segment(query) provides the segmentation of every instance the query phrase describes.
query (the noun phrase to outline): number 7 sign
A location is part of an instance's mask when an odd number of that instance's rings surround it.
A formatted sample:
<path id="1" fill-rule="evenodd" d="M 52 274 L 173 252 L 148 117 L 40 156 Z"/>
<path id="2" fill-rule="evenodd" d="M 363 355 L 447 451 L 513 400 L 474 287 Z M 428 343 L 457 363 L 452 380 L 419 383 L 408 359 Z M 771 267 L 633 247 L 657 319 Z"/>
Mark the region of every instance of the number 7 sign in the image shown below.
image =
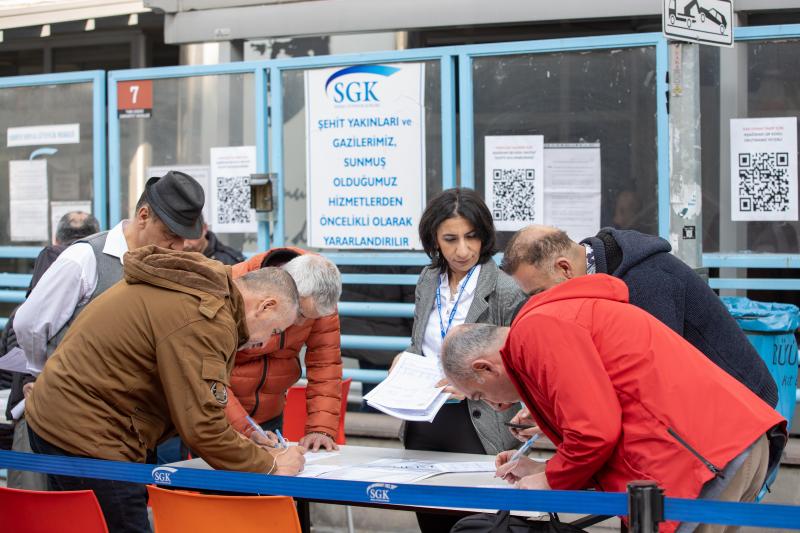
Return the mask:
<path id="1" fill-rule="evenodd" d="M 117 87 L 117 106 L 119 118 L 150 118 L 152 111 L 152 101 L 153 93 L 152 80 L 139 80 L 137 81 L 126 81 L 118 82 Z"/>

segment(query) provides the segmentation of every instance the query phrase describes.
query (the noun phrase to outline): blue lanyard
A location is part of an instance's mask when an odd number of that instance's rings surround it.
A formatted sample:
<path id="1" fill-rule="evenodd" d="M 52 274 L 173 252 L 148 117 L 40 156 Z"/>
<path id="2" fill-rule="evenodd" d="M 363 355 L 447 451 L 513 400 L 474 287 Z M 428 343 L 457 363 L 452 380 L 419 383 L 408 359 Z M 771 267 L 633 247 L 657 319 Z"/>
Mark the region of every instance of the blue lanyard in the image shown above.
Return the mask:
<path id="1" fill-rule="evenodd" d="M 441 277 L 440 280 L 440 284 L 437 288 L 436 293 L 436 301 L 440 325 L 440 330 L 442 339 L 443 341 L 451 326 L 458 308 L 458 304 L 468 282 L 477 265 L 469 270 L 460 288 L 454 305 L 450 313 L 446 329 L 443 322 L 440 290 L 441 282 Z"/>

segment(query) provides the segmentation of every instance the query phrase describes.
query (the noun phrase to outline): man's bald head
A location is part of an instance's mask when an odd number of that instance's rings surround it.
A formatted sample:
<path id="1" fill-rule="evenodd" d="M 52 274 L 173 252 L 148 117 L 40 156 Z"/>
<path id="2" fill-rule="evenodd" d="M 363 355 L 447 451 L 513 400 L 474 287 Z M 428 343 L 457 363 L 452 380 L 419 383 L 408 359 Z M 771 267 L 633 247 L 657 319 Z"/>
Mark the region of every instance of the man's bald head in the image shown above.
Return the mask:
<path id="1" fill-rule="evenodd" d="M 517 232 L 510 240 L 506 248 L 502 264 L 503 270 L 514 277 L 522 288 L 531 295 L 551 287 L 556 284 L 586 273 L 585 254 L 583 247 L 570 239 L 564 231 L 551 226 L 531 225 Z"/>

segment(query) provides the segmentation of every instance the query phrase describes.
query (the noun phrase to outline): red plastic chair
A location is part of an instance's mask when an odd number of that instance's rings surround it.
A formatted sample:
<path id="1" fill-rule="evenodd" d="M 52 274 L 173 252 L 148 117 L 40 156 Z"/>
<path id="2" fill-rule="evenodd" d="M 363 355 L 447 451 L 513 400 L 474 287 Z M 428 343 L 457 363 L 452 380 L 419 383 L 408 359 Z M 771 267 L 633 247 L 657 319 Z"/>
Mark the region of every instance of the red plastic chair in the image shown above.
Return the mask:
<path id="1" fill-rule="evenodd" d="M 291 441 L 298 442 L 305 434 L 305 427 L 307 418 L 306 399 L 306 386 L 291 386 L 287 393 L 286 402 L 284 409 L 282 431 L 284 437 Z M 345 418 L 347 407 L 347 398 L 352 380 L 349 378 L 342 381 L 341 388 L 341 401 L 339 423 L 337 433 L 335 440 L 336 444 L 345 444 Z"/>
<path id="2" fill-rule="evenodd" d="M 108 533 L 108 529 L 98 502 L 92 490 L 51 492 L 47 491 L 32 491 L 0 487 L 0 522 L 3 531 L 18 533 Z"/>

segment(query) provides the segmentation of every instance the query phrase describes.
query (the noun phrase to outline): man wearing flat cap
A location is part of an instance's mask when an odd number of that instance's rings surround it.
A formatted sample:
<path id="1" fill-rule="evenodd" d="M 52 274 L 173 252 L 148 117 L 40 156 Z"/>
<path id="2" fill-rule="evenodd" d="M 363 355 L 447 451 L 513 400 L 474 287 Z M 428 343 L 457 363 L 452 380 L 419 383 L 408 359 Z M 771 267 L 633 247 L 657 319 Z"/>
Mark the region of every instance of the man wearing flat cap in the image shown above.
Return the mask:
<path id="1" fill-rule="evenodd" d="M 27 356 L 29 373 L 38 375 L 76 317 L 90 302 L 121 279 L 123 275 L 123 255 L 130 250 L 150 245 L 181 251 L 185 239 L 197 239 L 202 231 L 201 214 L 205 199 L 201 185 L 190 176 L 173 170 L 162 177 L 150 177 L 136 205 L 133 218 L 122 221 L 110 230 L 96 234 L 76 242 L 65 250 L 47 271 L 16 313 L 13 325 L 19 345 Z"/>

